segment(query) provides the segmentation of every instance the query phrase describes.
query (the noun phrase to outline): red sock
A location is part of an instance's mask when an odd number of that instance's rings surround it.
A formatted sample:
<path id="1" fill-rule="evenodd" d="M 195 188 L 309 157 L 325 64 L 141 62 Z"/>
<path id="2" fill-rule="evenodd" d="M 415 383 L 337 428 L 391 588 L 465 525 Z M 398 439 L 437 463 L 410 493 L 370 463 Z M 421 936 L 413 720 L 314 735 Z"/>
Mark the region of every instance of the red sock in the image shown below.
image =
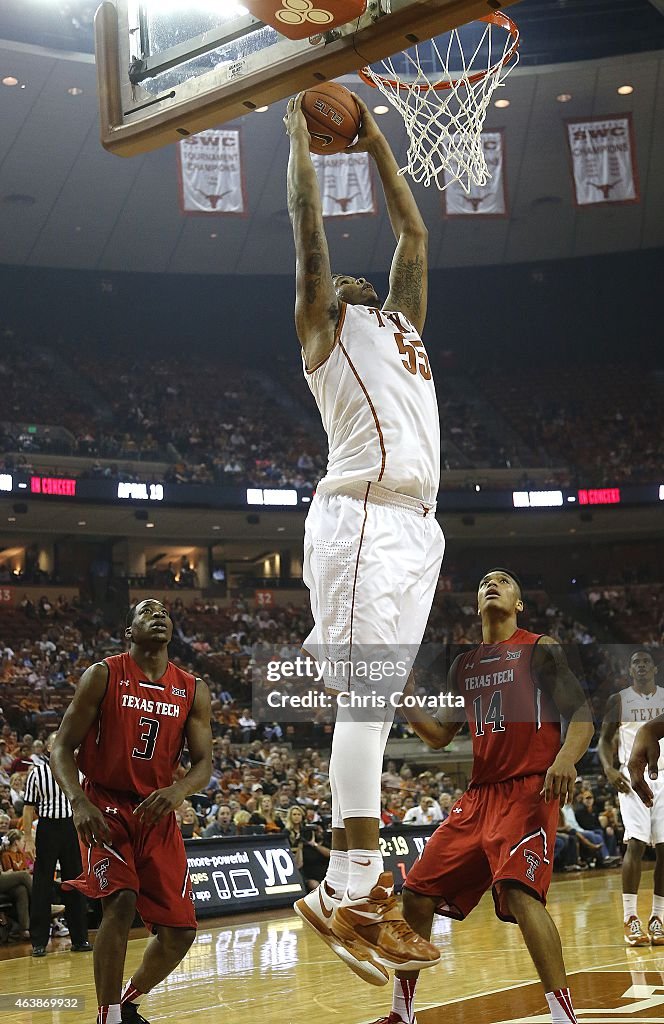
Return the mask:
<path id="1" fill-rule="evenodd" d="M 121 997 L 121 1005 L 130 1002 L 135 1003 L 137 1006 L 141 996 L 145 994 L 135 986 L 132 979 L 127 983 Z"/>
<path id="2" fill-rule="evenodd" d="M 576 1016 L 573 1007 L 569 988 L 558 990 L 545 994 L 551 1012 L 552 1024 L 578 1024 Z"/>
<path id="3" fill-rule="evenodd" d="M 414 997 L 417 978 L 413 979 L 400 979 L 395 976 L 394 981 L 392 1013 L 406 1024 L 412 1024 L 414 1017 Z"/>

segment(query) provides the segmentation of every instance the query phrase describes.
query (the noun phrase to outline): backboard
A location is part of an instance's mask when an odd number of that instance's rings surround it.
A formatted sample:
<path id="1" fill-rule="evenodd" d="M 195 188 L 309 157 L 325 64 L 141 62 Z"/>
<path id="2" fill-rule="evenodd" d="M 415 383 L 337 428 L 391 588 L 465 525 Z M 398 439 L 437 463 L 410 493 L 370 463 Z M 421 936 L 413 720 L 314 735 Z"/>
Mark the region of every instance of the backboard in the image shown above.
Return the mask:
<path id="1" fill-rule="evenodd" d="M 327 32 L 319 32 L 303 39 L 290 39 L 258 20 L 234 0 L 104 0 L 96 14 L 95 27 L 102 144 L 109 151 L 126 157 L 162 147 L 207 128 L 220 125 L 318 83 L 335 78 L 494 11 L 511 6 L 519 0 L 368 0 L 365 13 L 351 22 Z M 334 10 L 338 0 L 316 0 L 317 8 Z"/>

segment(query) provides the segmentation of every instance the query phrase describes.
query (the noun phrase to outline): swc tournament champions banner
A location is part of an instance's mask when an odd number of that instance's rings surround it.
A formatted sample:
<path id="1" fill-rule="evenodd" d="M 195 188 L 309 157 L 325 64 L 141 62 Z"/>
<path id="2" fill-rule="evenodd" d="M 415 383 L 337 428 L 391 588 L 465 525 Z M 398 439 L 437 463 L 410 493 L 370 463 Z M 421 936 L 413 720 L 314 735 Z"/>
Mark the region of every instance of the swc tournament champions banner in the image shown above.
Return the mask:
<path id="1" fill-rule="evenodd" d="M 210 215 L 229 214 L 244 215 L 246 209 L 240 145 L 240 131 L 236 129 L 210 129 L 182 141 L 177 146 L 181 209 L 184 213 Z"/>
<path id="2" fill-rule="evenodd" d="M 508 217 L 508 209 L 505 170 L 505 149 L 503 130 L 481 132 L 481 140 L 487 167 L 491 176 L 484 186 L 471 185 L 468 193 L 459 181 L 452 180 L 448 171 L 444 170 L 445 189 L 442 193 L 444 212 L 447 217 L 469 216 L 482 217 Z"/>
<path id="3" fill-rule="evenodd" d="M 640 197 L 633 130 L 631 114 L 570 120 L 567 124 L 567 134 L 577 206 L 639 202 Z"/>
<path id="4" fill-rule="evenodd" d="M 345 153 L 325 155 L 312 154 L 312 161 L 318 176 L 324 217 L 341 217 L 376 213 L 369 154 L 365 152 L 350 154 Z"/>
<path id="5" fill-rule="evenodd" d="M 197 919 L 288 906 L 305 893 L 302 877 L 295 865 L 286 835 L 274 835 L 234 837 L 184 841 L 194 895 Z M 386 869 L 393 872 L 397 893 L 401 890 L 407 872 L 421 854 L 428 838 L 433 834 L 434 827 L 401 827 L 381 829 L 380 842 Z"/>

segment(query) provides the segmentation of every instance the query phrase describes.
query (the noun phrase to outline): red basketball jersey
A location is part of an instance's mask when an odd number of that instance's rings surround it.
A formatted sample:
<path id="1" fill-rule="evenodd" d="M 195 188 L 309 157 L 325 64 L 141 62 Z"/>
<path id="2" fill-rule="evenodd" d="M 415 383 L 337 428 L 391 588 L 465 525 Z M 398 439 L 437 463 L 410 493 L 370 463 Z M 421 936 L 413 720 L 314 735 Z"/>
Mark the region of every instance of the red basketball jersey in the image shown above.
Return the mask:
<path id="1" fill-rule="evenodd" d="M 465 707 L 473 742 L 474 763 L 470 785 L 502 782 L 513 778 L 546 773 L 560 749 L 560 715 L 548 694 L 540 689 L 531 672 L 532 656 L 540 636 L 518 628 L 509 639 L 495 644 L 482 644 L 461 657 L 456 667 L 455 678 L 456 692 L 464 697 Z"/>
<path id="2" fill-rule="evenodd" d="M 91 781 L 103 788 L 144 797 L 156 790 L 172 785 L 184 743 L 185 724 L 194 700 L 196 685 L 195 677 L 169 662 L 165 674 L 157 681 L 150 681 L 128 653 L 104 659 L 109 671 L 107 688 L 96 720 L 82 742 L 77 758 L 79 770 Z"/>

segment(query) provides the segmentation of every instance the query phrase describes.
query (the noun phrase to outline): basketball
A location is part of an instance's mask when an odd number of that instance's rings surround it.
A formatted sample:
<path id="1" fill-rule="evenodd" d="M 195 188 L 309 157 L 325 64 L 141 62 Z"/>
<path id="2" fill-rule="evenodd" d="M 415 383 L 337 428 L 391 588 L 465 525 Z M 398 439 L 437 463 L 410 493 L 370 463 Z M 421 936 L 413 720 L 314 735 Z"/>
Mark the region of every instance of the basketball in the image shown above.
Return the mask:
<path id="1" fill-rule="evenodd" d="M 311 137 L 310 150 L 317 154 L 333 154 L 342 152 L 353 142 L 357 135 L 361 124 L 361 114 L 357 103 L 349 90 L 336 82 L 329 82 L 305 91 L 302 102 L 302 108 Z"/>

